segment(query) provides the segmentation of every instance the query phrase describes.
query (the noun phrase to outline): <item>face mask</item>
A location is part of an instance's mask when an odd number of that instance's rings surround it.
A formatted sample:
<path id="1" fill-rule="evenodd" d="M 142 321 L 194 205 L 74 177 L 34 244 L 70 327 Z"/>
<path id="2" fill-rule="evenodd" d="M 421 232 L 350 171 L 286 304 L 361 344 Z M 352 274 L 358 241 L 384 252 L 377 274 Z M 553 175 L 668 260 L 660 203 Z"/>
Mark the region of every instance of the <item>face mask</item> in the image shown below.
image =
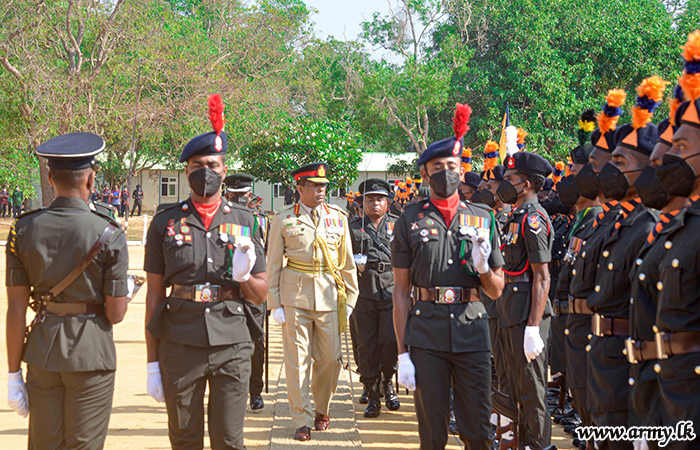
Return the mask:
<path id="1" fill-rule="evenodd" d="M 472 203 L 477 203 L 484 204 L 492 208 L 496 207 L 495 206 L 495 197 L 489 190 L 485 189 L 478 189 L 472 196 Z"/>
<path id="2" fill-rule="evenodd" d="M 560 196 L 555 196 L 552 201 L 555 209 L 558 213 L 563 214 L 569 214 L 571 209 L 572 208 L 562 203 L 559 197 Z"/>
<path id="3" fill-rule="evenodd" d="M 503 203 L 510 204 L 514 204 L 518 199 L 520 193 L 515 186 L 525 183 L 523 181 L 514 185 L 509 180 L 502 180 L 497 190 L 497 194 L 500 199 Z"/>
<path id="4" fill-rule="evenodd" d="M 569 175 L 561 180 L 558 184 L 557 187 L 558 196 L 562 204 L 570 208 L 574 206 L 578 201 L 580 197 L 577 181 L 575 176 Z M 596 183 L 596 192 L 598 189 Z"/>
<path id="5" fill-rule="evenodd" d="M 629 180 L 625 174 L 641 171 L 642 169 L 624 172 L 610 162 L 606 163 L 598 176 L 599 185 L 604 196 L 619 201 L 623 200 L 625 196 L 627 196 L 630 186 Z"/>
<path id="6" fill-rule="evenodd" d="M 600 190 L 598 183 L 598 178 L 590 163 L 586 163 L 574 178 L 579 195 L 591 200 L 596 200 Z"/>
<path id="7" fill-rule="evenodd" d="M 634 186 L 643 204 L 650 208 L 657 209 L 661 209 L 669 202 L 671 197 L 656 174 L 656 168 L 650 165 L 644 168 L 635 182 Z"/>
<path id="8" fill-rule="evenodd" d="M 445 198 L 451 197 L 457 190 L 461 183 L 460 177 L 459 173 L 448 170 L 442 170 L 444 171 L 437 172 L 430 176 L 429 184 L 431 189 L 438 197 Z"/>
<path id="9" fill-rule="evenodd" d="M 551 198 L 547 198 L 539 203 L 544 208 L 548 215 L 552 216 L 553 215 L 557 213 L 556 209 Z"/>
<path id="10" fill-rule="evenodd" d="M 665 154 L 662 160 L 662 166 L 656 169 L 655 173 L 670 196 L 689 197 L 695 186 L 695 181 L 697 177 L 693 168 L 686 162 L 689 158 L 700 155 L 700 153 L 696 153 L 684 159 L 675 155 Z"/>
<path id="11" fill-rule="evenodd" d="M 209 197 L 213 195 L 221 189 L 222 179 L 221 175 L 210 168 L 206 167 L 196 170 L 189 174 L 188 178 L 190 187 L 192 188 L 193 192 L 202 197 Z"/>
<path id="12" fill-rule="evenodd" d="M 467 199 L 465 194 L 460 190 L 459 192 L 459 196 L 461 201 L 466 201 Z M 472 194 L 472 199 L 474 198 L 474 194 Z"/>

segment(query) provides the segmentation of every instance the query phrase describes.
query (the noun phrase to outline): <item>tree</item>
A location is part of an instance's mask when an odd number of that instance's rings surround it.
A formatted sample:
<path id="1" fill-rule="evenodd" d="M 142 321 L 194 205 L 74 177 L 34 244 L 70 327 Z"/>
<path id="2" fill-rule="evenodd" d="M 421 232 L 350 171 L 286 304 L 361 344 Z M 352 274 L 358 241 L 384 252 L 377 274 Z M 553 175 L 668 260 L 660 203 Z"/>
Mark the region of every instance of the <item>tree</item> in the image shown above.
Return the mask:
<path id="1" fill-rule="evenodd" d="M 341 124 L 326 121 L 318 122 L 303 117 L 291 120 L 286 124 L 270 131 L 260 131 L 254 142 L 240 150 L 239 156 L 242 163 L 242 170 L 270 183 L 294 184 L 290 173 L 301 166 L 318 161 L 326 161 L 329 165 L 328 179 L 335 188 L 343 188 L 353 183 L 357 177 L 359 164 L 362 159 L 362 152 L 358 145 L 355 136 L 347 132 Z"/>

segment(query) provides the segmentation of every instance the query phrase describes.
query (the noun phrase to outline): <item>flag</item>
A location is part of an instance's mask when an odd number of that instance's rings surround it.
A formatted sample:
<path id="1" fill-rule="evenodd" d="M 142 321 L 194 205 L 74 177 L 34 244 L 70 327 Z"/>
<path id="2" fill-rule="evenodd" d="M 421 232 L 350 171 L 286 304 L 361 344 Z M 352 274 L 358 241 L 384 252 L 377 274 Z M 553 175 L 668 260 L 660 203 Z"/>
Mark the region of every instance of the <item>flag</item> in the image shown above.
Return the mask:
<path id="1" fill-rule="evenodd" d="M 506 138 L 506 134 L 505 129 L 510 125 L 509 114 L 509 104 L 507 104 L 506 112 L 505 112 L 502 123 L 502 130 L 501 135 L 499 141 L 499 154 L 502 165 L 505 161 L 507 151 Z"/>

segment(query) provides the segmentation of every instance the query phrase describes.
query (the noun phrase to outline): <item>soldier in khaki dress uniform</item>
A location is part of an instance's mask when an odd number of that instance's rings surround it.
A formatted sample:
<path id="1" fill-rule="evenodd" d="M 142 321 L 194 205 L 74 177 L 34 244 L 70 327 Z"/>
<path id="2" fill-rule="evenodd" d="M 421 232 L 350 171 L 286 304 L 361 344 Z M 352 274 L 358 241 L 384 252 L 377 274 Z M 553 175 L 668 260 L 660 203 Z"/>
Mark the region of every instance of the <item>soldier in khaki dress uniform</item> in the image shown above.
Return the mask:
<path id="1" fill-rule="evenodd" d="M 356 302 L 358 293 L 356 268 L 354 263 L 347 215 L 339 207 L 324 203 L 328 181 L 326 177 L 328 164 L 321 162 L 301 167 L 293 172 L 301 202 L 280 212 L 273 218 L 269 233 L 267 269 L 269 277 L 268 308 L 276 322 L 282 325 L 287 383 L 291 415 L 296 430 L 294 438 L 305 442 L 310 439 L 310 429 L 325 430 L 330 425 L 329 405 L 336 388 L 342 362 L 340 336 Z M 314 397 L 315 415 L 312 409 L 309 394 L 309 384 Z M 312 357 L 314 373 L 310 377 Z"/>
<path id="2" fill-rule="evenodd" d="M 21 215 L 12 226 L 6 248 L 7 256 L 6 282 L 8 295 L 7 340 L 9 370 L 8 401 L 10 407 L 25 417 L 29 414 L 29 449 L 103 449 L 111 412 L 116 366 L 116 355 L 111 326 L 120 322 L 126 313 L 128 301 L 127 275 L 128 255 L 125 236 L 113 219 L 89 208 L 87 202 L 95 182 L 96 155 L 105 148 L 102 138 L 90 133 L 72 133 L 49 140 L 37 148 L 37 154 L 48 158 L 50 171 L 49 178 L 57 196 L 50 206 Z M 105 243 L 84 270 L 61 291 L 60 284 L 88 254 L 102 236 Z M 37 314 L 23 352 L 27 307 L 32 298 Z M 25 387 L 21 370 L 22 357 L 27 364 L 27 382 Z M 49 292 L 56 294 L 52 299 L 45 299 Z"/>

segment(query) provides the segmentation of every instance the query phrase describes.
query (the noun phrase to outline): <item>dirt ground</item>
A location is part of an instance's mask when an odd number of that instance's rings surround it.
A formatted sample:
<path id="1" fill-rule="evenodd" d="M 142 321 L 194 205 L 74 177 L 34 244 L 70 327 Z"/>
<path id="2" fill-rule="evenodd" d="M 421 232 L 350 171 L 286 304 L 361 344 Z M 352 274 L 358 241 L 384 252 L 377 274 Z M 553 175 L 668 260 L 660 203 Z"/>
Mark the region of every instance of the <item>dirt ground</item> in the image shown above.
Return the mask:
<path id="1" fill-rule="evenodd" d="M 332 449 L 349 448 L 384 449 L 400 447 L 407 450 L 419 448 L 416 421 L 412 399 L 400 390 L 402 406 L 399 411 L 391 412 L 383 408 L 380 417 L 366 420 L 362 415 L 365 406 L 356 404 L 358 429 L 353 428 L 348 374 L 344 370 L 331 409 L 331 429 L 322 433 L 312 433 L 312 441 L 303 444 L 290 439 L 293 432 L 286 397 L 285 379 L 282 367 L 282 343 L 279 327 L 270 324 L 270 352 L 269 393 L 262 393 L 266 404 L 261 413 L 248 410 L 245 431 L 246 446 L 250 449 L 286 449 L 301 447 Z M 131 303 L 125 320 L 113 329 L 117 349 L 118 365 L 112 414 L 105 448 L 109 450 L 144 449 L 169 449 L 167 418 L 164 405 L 155 402 L 146 394 L 145 345 L 143 334 L 145 286 Z M 16 449 L 27 448 L 27 421 L 8 408 L 6 398 L 7 371 L 0 369 L 0 449 Z M 142 273 L 143 247 L 130 245 L 130 272 Z M 559 426 L 555 426 L 553 442 L 561 450 L 569 450 L 570 439 Z M 0 361 L 6 361 L 5 336 L 5 321 L 0 320 Z M 5 289 L 0 289 L 0 311 L 6 311 L 7 301 Z M 454 450 L 461 448 L 454 437 L 450 437 L 447 449 Z M 353 376 L 356 399 L 360 393 L 359 377 Z M 5 258 L 0 258 L 0 276 L 5 277 Z M 0 240 L 4 231 L 5 222 L 0 220 Z M 136 230 L 142 219 L 131 222 Z"/>

